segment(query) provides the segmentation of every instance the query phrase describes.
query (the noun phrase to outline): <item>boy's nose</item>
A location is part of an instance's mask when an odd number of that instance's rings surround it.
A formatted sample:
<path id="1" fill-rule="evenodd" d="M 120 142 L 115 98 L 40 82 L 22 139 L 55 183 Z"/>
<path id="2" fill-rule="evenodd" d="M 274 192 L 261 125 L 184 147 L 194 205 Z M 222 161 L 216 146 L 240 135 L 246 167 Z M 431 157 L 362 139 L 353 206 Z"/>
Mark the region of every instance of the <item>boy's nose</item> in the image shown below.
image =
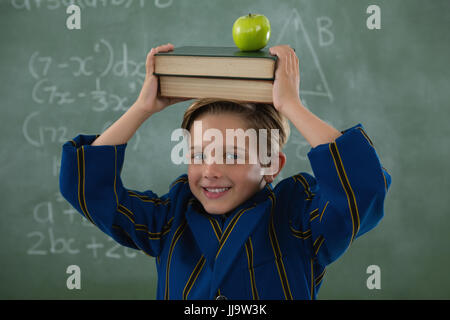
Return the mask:
<path id="1" fill-rule="evenodd" d="M 220 165 L 219 165 L 214 162 L 209 164 L 204 164 L 203 171 L 203 176 L 206 178 L 220 178 L 222 175 L 220 168 Z"/>

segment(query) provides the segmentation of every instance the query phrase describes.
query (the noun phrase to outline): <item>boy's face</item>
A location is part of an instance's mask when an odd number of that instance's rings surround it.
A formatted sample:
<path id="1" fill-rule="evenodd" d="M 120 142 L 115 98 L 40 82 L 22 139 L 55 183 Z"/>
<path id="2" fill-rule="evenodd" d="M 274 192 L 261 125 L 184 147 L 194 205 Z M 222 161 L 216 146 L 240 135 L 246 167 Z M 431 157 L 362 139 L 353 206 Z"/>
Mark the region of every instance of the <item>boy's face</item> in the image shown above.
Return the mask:
<path id="1" fill-rule="evenodd" d="M 251 197 L 265 186 L 266 182 L 261 170 L 262 168 L 258 161 L 248 161 L 250 154 L 257 151 L 249 145 L 249 139 L 245 139 L 245 150 L 239 149 L 235 150 L 227 147 L 226 140 L 226 129 L 241 129 L 246 130 L 247 126 L 244 120 L 237 115 L 230 113 L 221 113 L 217 115 L 205 114 L 200 116 L 194 121 L 201 121 L 201 136 L 198 137 L 200 130 L 196 131 L 193 125 L 190 131 L 191 139 L 189 147 L 190 153 L 190 163 L 188 166 L 188 177 L 190 189 L 194 195 L 202 204 L 205 210 L 211 214 L 223 214 L 235 208 Z M 216 142 L 214 137 L 210 140 L 203 140 L 205 131 L 209 129 L 217 129 L 216 133 L 221 132 L 223 139 Z M 212 145 L 223 150 L 223 162 L 212 160 L 211 156 L 215 157 L 215 151 L 210 148 Z M 225 159 L 238 159 L 244 157 L 246 159 L 245 164 L 236 164 L 237 160 L 232 164 L 227 164 Z M 202 160 L 198 165 L 193 163 L 195 159 Z M 205 152 L 209 146 L 210 153 L 208 160 L 208 152 Z M 237 139 L 235 139 L 234 146 L 237 146 Z M 201 145 L 203 150 L 198 150 Z"/>

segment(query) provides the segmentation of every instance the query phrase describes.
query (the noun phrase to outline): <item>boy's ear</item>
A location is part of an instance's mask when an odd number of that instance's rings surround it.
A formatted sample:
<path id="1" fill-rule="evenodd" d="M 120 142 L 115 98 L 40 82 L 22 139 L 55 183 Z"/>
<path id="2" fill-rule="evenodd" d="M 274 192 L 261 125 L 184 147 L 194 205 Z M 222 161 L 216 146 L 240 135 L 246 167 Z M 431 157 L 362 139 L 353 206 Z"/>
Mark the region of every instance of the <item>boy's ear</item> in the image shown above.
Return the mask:
<path id="1" fill-rule="evenodd" d="M 272 183 L 278 174 L 280 173 L 286 162 L 286 155 L 282 152 L 280 151 L 278 154 L 278 168 L 275 172 L 275 173 L 267 175 L 264 175 L 264 180 L 268 183 Z"/>

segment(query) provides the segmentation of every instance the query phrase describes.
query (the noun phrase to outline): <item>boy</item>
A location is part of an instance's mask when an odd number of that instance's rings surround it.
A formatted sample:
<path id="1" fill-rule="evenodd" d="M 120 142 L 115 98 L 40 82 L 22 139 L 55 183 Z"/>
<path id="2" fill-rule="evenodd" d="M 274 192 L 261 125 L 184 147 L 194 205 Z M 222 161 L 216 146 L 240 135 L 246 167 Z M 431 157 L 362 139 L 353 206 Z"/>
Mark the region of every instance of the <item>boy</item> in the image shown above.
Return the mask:
<path id="1" fill-rule="evenodd" d="M 217 161 L 221 145 L 209 154 L 204 153 L 205 141 L 191 136 L 190 145 L 192 149 L 188 173 L 175 180 L 166 195 L 159 197 L 151 191 L 139 192 L 125 189 L 120 178 L 126 144 L 141 124 L 153 114 L 162 110 L 169 105 L 186 99 L 171 99 L 158 96 L 158 80 L 153 74 L 155 53 L 172 50 L 174 45 L 168 44 L 151 50 L 146 61 L 146 77 L 140 94 L 134 105 L 100 136 L 80 135 L 63 145 L 60 185 L 62 195 L 85 217 L 121 244 L 140 250 L 156 259 L 158 274 L 157 299 L 315 299 L 327 265 L 337 259 L 349 246 L 354 239 L 373 228 L 383 216 L 383 202 L 390 184 L 390 176 L 382 167 L 370 140 L 359 125 L 341 133 L 315 116 L 302 105 L 299 96 L 299 69 L 297 56 L 289 46 L 270 47 L 270 54 L 278 56 L 273 93 L 273 105 L 204 100 L 194 103 L 186 112 L 182 127 L 194 136 L 193 123 L 201 120 L 203 135 L 209 128 L 224 134 L 227 129 L 244 129 L 260 127 L 278 130 L 280 149 L 269 156 L 278 164 L 273 171 L 265 171 L 264 164 L 247 162 L 251 146 L 246 144 L 243 151 L 224 152 L 226 160 L 235 160 L 241 156 L 246 160 L 244 164 L 229 164 Z M 308 154 L 315 177 L 303 172 L 283 180 L 274 189 L 271 184 L 284 165 L 286 157 L 280 150 L 289 135 L 287 117 L 313 147 Z M 274 137 L 269 133 L 268 144 L 274 143 Z"/>

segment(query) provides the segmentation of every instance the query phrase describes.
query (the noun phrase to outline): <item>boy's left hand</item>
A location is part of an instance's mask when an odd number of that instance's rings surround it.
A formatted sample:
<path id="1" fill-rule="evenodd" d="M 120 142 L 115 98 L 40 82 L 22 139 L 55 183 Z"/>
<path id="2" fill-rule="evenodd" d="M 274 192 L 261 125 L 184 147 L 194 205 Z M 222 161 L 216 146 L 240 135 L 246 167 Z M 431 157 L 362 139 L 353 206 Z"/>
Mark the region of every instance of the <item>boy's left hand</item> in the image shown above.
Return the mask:
<path id="1" fill-rule="evenodd" d="M 299 71 L 299 61 L 293 49 L 287 45 L 279 45 L 269 49 L 270 54 L 278 57 L 276 70 L 275 71 L 275 79 L 273 87 L 273 104 L 276 109 L 283 114 L 285 113 L 286 109 L 299 103 L 301 104 L 299 93 L 300 76 Z"/>

